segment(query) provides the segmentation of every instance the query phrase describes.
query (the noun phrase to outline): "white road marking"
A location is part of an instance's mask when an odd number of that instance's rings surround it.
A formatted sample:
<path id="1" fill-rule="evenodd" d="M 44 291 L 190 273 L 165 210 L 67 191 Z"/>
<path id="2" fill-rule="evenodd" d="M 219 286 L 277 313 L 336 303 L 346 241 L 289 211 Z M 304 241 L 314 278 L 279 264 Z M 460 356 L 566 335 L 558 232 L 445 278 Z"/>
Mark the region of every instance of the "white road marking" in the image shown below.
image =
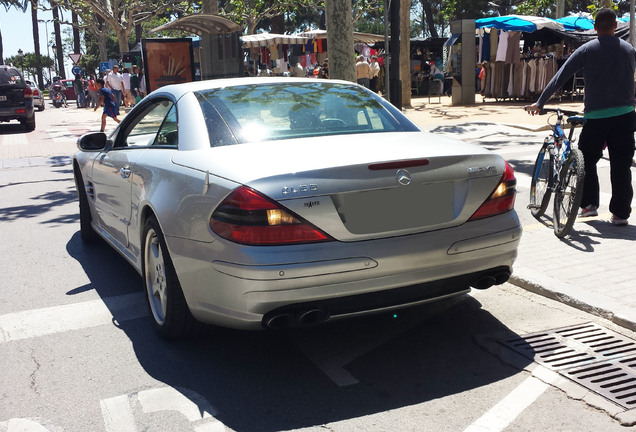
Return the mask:
<path id="1" fill-rule="evenodd" d="M 183 415 L 191 422 L 211 417 L 215 413 L 209 404 L 205 399 L 200 398 L 199 402 L 205 404 L 201 406 L 188 398 L 176 389 L 169 387 L 163 387 L 142 391 L 138 393 L 138 399 L 142 406 L 144 413 L 150 413 L 162 411 L 177 411 Z"/>
<path id="2" fill-rule="evenodd" d="M 11 134 L 3 136 L 1 142 L 3 146 L 18 146 L 27 145 L 28 141 L 26 135 L 27 134 Z"/>
<path id="3" fill-rule="evenodd" d="M 148 312 L 145 303 L 145 297 L 142 292 L 85 302 L 40 309 L 12 313 L 0 316 L 0 343 L 36 337 L 73 330 L 93 327 L 112 323 L 114 318 L 120 322 L 147 316 Z"/>
<path id="4" fill-rule="evenodd" d="M 466 429 L 464 432 L 497 432 L 503 430 L 521 413 L 544 393 L 550 385 L 532 376 L 530 376 L 502 400 Z"/>
<path id="5" fill-rule="evenodd" d="M 123 395 L 99 401 L 101 408 L 106 430 L 108 432 L 137 432 L 136 425 L 132 411 L 128 395 Z"/>

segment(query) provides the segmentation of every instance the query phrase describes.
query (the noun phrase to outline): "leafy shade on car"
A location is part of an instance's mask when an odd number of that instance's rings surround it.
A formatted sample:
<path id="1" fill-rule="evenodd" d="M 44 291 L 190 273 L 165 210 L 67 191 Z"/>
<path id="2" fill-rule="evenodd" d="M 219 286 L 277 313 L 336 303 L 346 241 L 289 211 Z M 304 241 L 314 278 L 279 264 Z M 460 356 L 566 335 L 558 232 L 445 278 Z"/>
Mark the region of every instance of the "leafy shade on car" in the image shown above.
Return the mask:
<path id="1" fill-rule="evenodd" d="M 243 329 L 271 329 L 307 325 L 373 313 L 381 313 L 467 293 L 472 287 L 482 289 L 506 282 L 511 273 L 522 231 L 514 207 L 516 180 L 512 169 L 501 157 L 482 148 L 439 135 L 423 132 L 391 104 L 360 86 L 338 80 L 247 78 L 205 81 L 162 87 L 141 100 L 109 136 L 96 132 L 81 137 L 73 165 L 79 200 L 81 238 L 88 242 L 100 236 L 130 262 L 143 278 L 153 323 L 161 335 L 171 338 L 185 337 L 204 323 Z"/>

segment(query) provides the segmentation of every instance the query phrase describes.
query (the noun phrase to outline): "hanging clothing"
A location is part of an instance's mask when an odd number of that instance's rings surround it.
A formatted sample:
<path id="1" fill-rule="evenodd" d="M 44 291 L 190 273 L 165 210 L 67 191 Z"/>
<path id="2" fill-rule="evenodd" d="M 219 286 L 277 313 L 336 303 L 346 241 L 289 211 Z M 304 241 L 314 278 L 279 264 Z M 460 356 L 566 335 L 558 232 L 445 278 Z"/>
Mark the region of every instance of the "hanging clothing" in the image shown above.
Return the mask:
<path id="1" fill-rule="evenodd" d="M 508 38 L 506 56 L 506 63 L 520 63 L 520 42 L 521 32 L 508 32 Z"/>
<path id="2" fill-rule="evenodd" d="M 496 57 L 496 61 L 505 61 L 506 59 L 506 55 L 508 44 L 508 39 L 509 33 L 502 29 L 499 37 Z"/>
<path id="3" fill-rule="evenodd" d="M 496 60 L 496 58 L 498 47 L 498 32 L 496 29 L 492 28 L 489 33 L 490 39 L 490 61 L 493 65 Z"/>

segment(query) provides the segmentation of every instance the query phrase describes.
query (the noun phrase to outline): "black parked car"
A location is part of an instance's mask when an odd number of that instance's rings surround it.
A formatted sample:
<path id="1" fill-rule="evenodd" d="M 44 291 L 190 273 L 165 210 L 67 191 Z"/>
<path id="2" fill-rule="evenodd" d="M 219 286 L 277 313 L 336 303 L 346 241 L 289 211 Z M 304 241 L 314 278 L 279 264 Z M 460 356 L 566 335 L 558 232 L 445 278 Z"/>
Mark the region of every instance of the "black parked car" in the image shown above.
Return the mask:
<path id="1" fill-rule="evenodd" d="M 18 120 L 25 128 L 27 132 L 33 131 L 36 127 L 34 106 L 33 103 L 33 92 L 30 86 L 26 82 L 19 69 L 12 66 L 0 65 L 0 122 L 7 122 L 13 120 Z"/>

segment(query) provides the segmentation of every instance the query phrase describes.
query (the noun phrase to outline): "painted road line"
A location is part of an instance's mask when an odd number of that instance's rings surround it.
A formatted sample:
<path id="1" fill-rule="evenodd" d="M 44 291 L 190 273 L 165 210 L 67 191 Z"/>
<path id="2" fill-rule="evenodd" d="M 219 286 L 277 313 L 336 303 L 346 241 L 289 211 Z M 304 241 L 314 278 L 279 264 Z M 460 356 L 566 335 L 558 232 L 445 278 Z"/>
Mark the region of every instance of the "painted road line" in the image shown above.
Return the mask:
<path id="1" fill-rule="evenodd" d="M 109 324 L 115 320 L 119 322 L 143 317 L 148 315 L 144 293 L 135 293 L 85 302 L 40 309 L 12 313 L 0 316 L 0 343 L 58 333 Z"/>
<path id="2" fill-rule="evenodd" d="M 502 400 L 470 426 L 463 432 L 497 432 L 503 430 L 514 421 L 516 417 L 539 398 L 550 386 L 550 385 L 532 376 L 530 376 Z"/>
<path id="3" fill-rule="evenodd" d="M 101 399 L 100 403 L 106 431 L 109 432 L 137 432 L 136 424 L 135 421 L 130 404 L 128 395 L 124 395 L 102 400 Z"/>
<path id="4" fill-rule="evenodd" d="M 2 136 L 1 145 L 6 146 L 20 146 L 27 145 L 28 141 L 26 135 L 27 134 L 11 134 Z"/>

